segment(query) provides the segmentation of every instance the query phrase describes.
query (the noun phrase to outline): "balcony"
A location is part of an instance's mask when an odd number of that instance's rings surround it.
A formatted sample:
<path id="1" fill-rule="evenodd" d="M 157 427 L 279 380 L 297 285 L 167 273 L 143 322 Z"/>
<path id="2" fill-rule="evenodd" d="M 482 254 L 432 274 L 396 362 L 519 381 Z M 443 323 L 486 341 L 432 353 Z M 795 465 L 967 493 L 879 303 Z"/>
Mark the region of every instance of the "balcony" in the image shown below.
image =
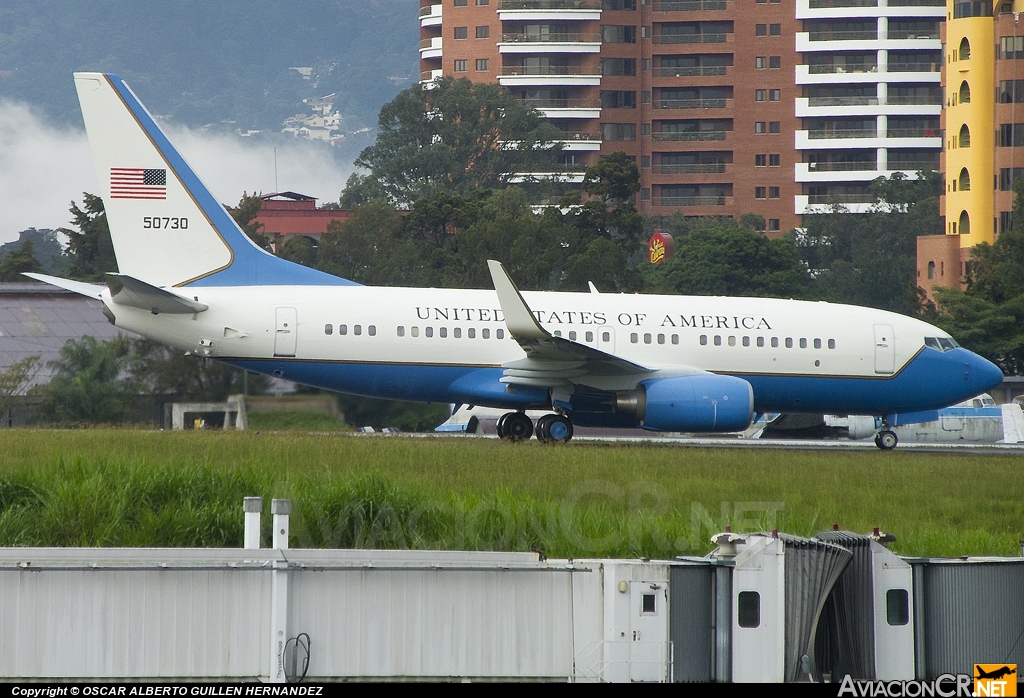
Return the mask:
<path id="1" fill-rule="evenodd" d="M 672 207 L 715 206 L 726 206 L 732 197 L 713 195 L 705 195 L 701 196 L 670 196 L 654 197 L 651 203 L 655 206 Z"/>
<path id="2" fill-rule="evenodd" d="M 814 9 L 843 8 L 878 7 L 878 0 L 809 0 L 809 8 Z"/>
<path id="3" fill-rule="evenodd" d="M 888 128 L 886 137 L 891 139 L 898 138 L 936 138 L 941 141 L 944 137 L 944 130 L 936 128 L 917 128 Z"/>
<path id="4" fill-rule="evenodd" d="M 656 0 L 653 6 L 653 12 L 675 12 L 708 11 L 725 10 L 727 7 L 727 0 Z"/>
<path id="5" fill-rule="evenodd" d="M 498 45 L 499 53 L 506 54 L 541 53 L 599 53 L 601 45 L 601 35 L 596 33 L 568 33 L 530 36 L 520 33 L 503 34 Z"/>
<path id="6" fill-rule="evenodd" d="M 596 21 L 600 19 L 601 13 L 601 0 L 498 0 L 497 7 L 500 21 L 564 20 Z"/>
<path id="7" fill-rule="evenodd" d="M 659 67 L 651 69 L 653 77 L 668 77 L 666 78 L 679 77 L 714 76 L 723 76 L 727 74 L 727 66 L 693 66 L 689 67 Z"/>
<path id="8" fill-rule="evenodd" d="M 419 47 L 420 56 L 421 60 L 442 58 L 442 37 L 433 37 L 421 40 Z"/>
<path id="9" fill-rule="evenodd" d="M 945 0 L 888 0 L 888 7 L 945 7 Z"/>
<path id="10" fill-rule="evenodd" d="M 836 107 L 859 106 L 874 106 L 879 104 L 878 98 L 870 96 L 846 96 L 842 97 L 811 97 L 807 99 L 809 107 Z"/>
<path id="11" fill-rule="evenodd" d="M 698 98 L 696 99 L 658 99 L 652 101 L 652 109 L 724 109 L 732 106 L 733 99 L 729 98 Z"/>
<path id="12" fill-rule="evenodd" d="M 887 105 L 909 106 L 942 106 L 942 99 L 941 95 L 927 96 L 906 96 L 888 95 L 886 102 Z"/>
<path id="13" fill-rule="evenodd" d="M 875 161 L 831 162 L 814 162 L 806 163 L 808 172 L 841 172 L 864 171 L 873 171 L 877 170 L 877 164 Z"/>
<path id="14" fill-rule="evenodd" d="M 664 35 L 657 35 L 653 37 L 653 44 L 674 45 L 710 44 L 733 43 L 735 35 L 730 33 L 709 33 L 707 34 L 686 34 Z"/>
<path id="15" fill-rule="evenodd" d="M 938 170 L 939 166 L 938 158 L 933 160 L 926 160 L 891 162 L 887 164 L 889 171 L 899 171 L 911 173 L 915 173 L 922 170 L 927 171 Z"/>
<path id="16" fill-rule="evenodd" d="M 888 40 L 940 40 L 940 35 L 937 28 L 932 32 L 923 32 L 919 30 L 903 30 L 890 28 L 887 33 Z"/>
<path id="17" fill-rule="evenodd" d="M 654 132 L 651 134 L 652 140 L 656 142 L 711 141 L 722 141 L 726 140 L 726 131 L 723 130 L 717 131 L 698 131 L 678 132 L 664 131 Z"/>
<path id="18" fill-rule="evenodd" d="M 653 165 L 651 169 L 653 174 L 671 175 L 682 174 L 721 174 L 727 171 L 727 163 L 707 163 L 701 164 L 693 163 L 691 164 L 661 164 Z"/>
<path id="19" fill-rule="evenodd" d="M 595 86 L 600 85 L 601 75 L 593 72 L 594 68 L 584 68 L 576 66 L 504 66 L 501 73 L 498 77 L 499 84 L 506 86 Z"/>
<path id="20" fill-rule="evenodd" d="M 562 146 L 563 152 L 587 152 L 600 151 L 602 140 L 600 133 L 584 132 L 563 132 L 559 139 Z"/>
<path id="21" fill-rule="evenodd" d="M 876 41 L 878 37 L 877 29 L 869 30 L 832 30 L 807 32 L 808 40 L 812 42 L 829 41 Z"/>
<path id="22" fill-rule="evenodd" d="M 812 64 L 807 66 L 807 72 L 811 75 L 834 74 L 854 74 L 877 73 L 878 69 L 877 64 L 849 65 Z"/>
<path id="23" fill-rule="evenodd" d="M 822 194 L 808 195 L 808 204 L 813 205 L 844 204 L 874 204 L 877 200 L 869 193 L 835 193 L 833 194 Z"/>
<path id="24" fill-rule="evenodd" d="M 420 8 L 419 16 L 421 27 L 441 26 L 442 22 L 442 4 L 434 4 Z"/>
<path id="25" fill-rule="evenodd" d="M 899 63 L 889 63 L 886 70 L 890 73 L 907 73 L 911 72 L 926 73 L 939 73 L 943 64 L 936 62 L 923 62 L 905 63 L 901 62 Z"/>
<path id="26" fill-rule="evenodd" d="M 424 84 L 428 84 L 442 77 L 443 73 L 442 69 L 435 69 L 433 70 L 424 71 L 420 73 L 420 82 Z"/>
<path id="27" fill-rule="evenodd" d="M 874 128 L 850 128 L 842 129 L 836 128 L 834 129 L 823 129 L 807 130 L 807 137 L 812 140 L 827 139 L 844 139 L 867 138 L 877 138 L 877 130 Z"/>
<path id="28" fill-rule="evenodd" d="M 601 106 L 599 100 L 591 100 L 560 98 L 530 98 L 521 100 L 523 104 L 537 109 L 547 118 L 595 119 L 600 117 Z"/>

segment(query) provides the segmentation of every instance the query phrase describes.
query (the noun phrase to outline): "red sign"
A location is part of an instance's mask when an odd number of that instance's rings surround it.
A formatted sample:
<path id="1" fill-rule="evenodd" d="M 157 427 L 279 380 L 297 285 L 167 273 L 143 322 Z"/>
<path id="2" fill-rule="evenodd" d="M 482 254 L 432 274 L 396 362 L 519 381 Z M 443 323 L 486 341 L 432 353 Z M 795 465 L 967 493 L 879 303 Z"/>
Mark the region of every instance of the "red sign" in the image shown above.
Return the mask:
<path id="1" fill-rule="evenodd" d="M 672 257 L 674 250 L 674 238 L 669 234 L 656 231 L 649 240 L 649 261 L 653 264 L 659 264 Z"/>

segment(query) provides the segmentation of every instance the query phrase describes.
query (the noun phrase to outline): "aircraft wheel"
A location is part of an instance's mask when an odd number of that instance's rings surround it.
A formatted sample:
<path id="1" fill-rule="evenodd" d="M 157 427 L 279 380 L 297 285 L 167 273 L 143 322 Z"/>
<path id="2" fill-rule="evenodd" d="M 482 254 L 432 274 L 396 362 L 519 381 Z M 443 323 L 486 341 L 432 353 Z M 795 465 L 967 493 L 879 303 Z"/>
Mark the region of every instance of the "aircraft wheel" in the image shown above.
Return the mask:
<path id="1" fill-rule="evenodd" d="M 509 416 L 515 414 L 510 412 L 504 414 L 499 417 L 496 423 L 496 431 L 500 439 L 504 440 L 510 438 L 509 434 L 506 428 L 505 424 Z"/>
<path id="2" fill-rule="evenodd" d="M 570 441 L 573 435 L 573 429 L 572 422 L 566 417 L 562 415 L 552 415 L 552 419 L 547 423 L 547 431 L 549 440 L 554 442 L 563 443 Z"/>
<path id="3" fill-rule="evenodd" d="M 507 438 L 513 441 L 529 440 L 533 434 L 533 422 L 524 412 L 515 412 L 505 415 L 503 427 L 507 434 Z"/>
<path id="4" fill-rule="evenodd" d="M 878 433 L 875 438 L 876 446 L 882 450 L 888 451 L 894 449 L 898 443 L 898 437 L 894 432 L 887 430 Z"/>
<path id="5" fill-rule="evenodd" d="M 536 438 L 542 443 L 548 443 L 552 441 L 549 431 L 549 427 L 552 421 L 557 415 L 551 414 L 545 414 L 538 419 L 536 425 Z"/>

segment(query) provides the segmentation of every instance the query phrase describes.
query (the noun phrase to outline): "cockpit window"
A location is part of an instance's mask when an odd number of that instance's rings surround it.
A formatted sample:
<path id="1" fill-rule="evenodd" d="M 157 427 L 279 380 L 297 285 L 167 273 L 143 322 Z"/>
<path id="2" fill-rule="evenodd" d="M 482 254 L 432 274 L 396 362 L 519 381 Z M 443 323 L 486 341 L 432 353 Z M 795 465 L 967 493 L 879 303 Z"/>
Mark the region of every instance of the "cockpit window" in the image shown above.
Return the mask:
<path id="1" fill-rule="evenodd" d="M 939 351 L 944 352 L 952 350 L 960 346 L 956 341 L 950 338 L 942 337 L 926 337 L 924 341 L 926 346 Z"/>

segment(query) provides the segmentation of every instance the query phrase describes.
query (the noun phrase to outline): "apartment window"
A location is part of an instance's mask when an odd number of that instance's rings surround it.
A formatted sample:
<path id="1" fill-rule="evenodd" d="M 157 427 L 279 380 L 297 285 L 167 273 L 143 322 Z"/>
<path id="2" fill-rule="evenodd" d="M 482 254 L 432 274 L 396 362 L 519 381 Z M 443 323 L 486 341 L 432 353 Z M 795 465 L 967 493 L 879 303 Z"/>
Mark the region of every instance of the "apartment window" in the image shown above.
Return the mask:
<path id="1" fill-rule="evenodd" d="M 763 134 L 767 131 L 766 127 L 767 123 L 762 121 L 759 121 L 754 123 L 755 129 L 754 129 L 756 134 Z"/>
<path id="2" fill-rule="evenodd" d="M 651 34 L 651 27 L 646 25 L 641 27 L 641 38 L 650 38 Z"/>
<path id="3" fill-rule="evenodd" d="M 1008 59 L 1017 60 L 1024 59 L 1024 36 L 1004 36 L 1000 40 L 999 58 L 1004 60 Z"/>
<path id="4" fill-rule="evenodd" d="M 603 91 L 600 92 L 600 100 L 602 108 L 625 108 L 636 109 L 636 91 Z"/>
<path id="5" fill-rule="evenodd" d="M 999 147 L 1020 147 L 1024 146 L 1024 123 L 1017 123 L 1013 124 L 1000 124 L 999 131 Z M 961 134 L 961 147 L 965 147 L 962 142 L 964 137 Z"/>
<path id="6" fill-rule="evenodd" d="M 755 187 L 755 199 L 767 199 L 767 188 L 762 186 L 760 187 Z"/>
<path id="7" fill-rule="evenodd" d="M 489 38 L 489 34 L 490 26 L 477 26 L 475 30 L 475 37 L 478 39 L 485 39 Z"/>
<path id="8" fill-rule="evenodd" d="M 772 186 L 768 188 L 768 199 L 780 199 L 780 187 L 776 186 Z"/>
<path id="9" fill-rule="evenodd" d="M 641 104 L 651 104 L 651 91 L 641 91 Z"/>
<path id="10" fill-rule="evenodd" d="M 768 123 L 768 132 L 772 134 L 777 134 L 781 133 L 781 122 L 773 121 Z"/>
<path id="11" fill-rule="evenodd" d="M 771 56 L 769 59 L 769 68 L 773 69 L 777 69 L 781 68 L 781 56 Z"/>
<path id="12" fill-rule="evenodd" d="M 619 11 L 636 11 L 636 0 L 602 0 L 602 10 Z"/>
<path id="13" fill-rule="evenodd" d="M 487 6 L 490 4 L 490 0 L 476 0 L 475 4 L 477 5 L 475 6 Z"/>
<path id="14" fill-rule="evenodd" d="M 628 58 L 603 58 L 601 61 L 601 74 L 605 76 L 632 76 L 636 75 L 636 59 Z"/>
<path id="15" fill-rule="evenodd" d="M 755 102 L 763 102 L 767 101 L 768 90 L 763 89 L 755 89 Z"/>
<path id="16" fill-rule="evenodd" d="M 603 141 L 636 141 L 636 124 L 630 123 L 601 123 L 601 133 Z"/>
<path id="17" fill-rule="evenodd" d="M 780 231 L 780 219 L 768 219 L 767 224 L 767 229 L 770 231 Z"/>
<path id="18" fill-rule="evenodd" d="M 454 0 L 454 6 L 457 7 L 466 7 L 468 4 L 468 0 Z"/>
<path id="19" fill-rule="evenodd" d="M 769 154 L 769 160 L 768 165 L 771 167 L 779 167 L 780 165 L 781 158 L 780 154 Z"/>
<path id="20" fill-rule="evenodd" d="M 476 72 L 485 72 L 489 71 L 489 59 L 476 59 Z"/>
<path id="21" fill-rule="evenodd" d="M 464 59 L 454 60 L 454 72 L 468 72 L 468 60 Z"/>
<path id="22" fill-rule="evenodd" d="M 1001 103 L 1024 103 L 1024 80 L 1013 80 L 1009 81 L 1001 81 L 999 87 L 997 94 L 997 101 Z M 963 103 L 969 102 L 970 91 L 968 86 L 965 92 L 964 86 L 968 84 L 963 81 L 960 93 L 960 102 Z M 967 97 L 966 101 L 963 96 Z"/>
<path id="23" fill-rule="evenodd" d="M 756 0 L 756 3 L 759 4 L 767 4 L 767 0 Z"/>
<path id="24" fill-rule="evenodd" d="M 999 221 L 999 233 L 1001 234 L 1012 228 L 1012 211 L 1004 211 L 1000 212 Z"/>
<path id="25" fill-rule="evenodd" d="M 651 164 L 651 156 L 642 155 L 640 159 L 642 168 L 650 168 Z"/>
<path id="26" fill-rule="evenodd" d="M 641 61 L 641 71 L 650 71 L 651 67 L 651 59 L 647 58 L 643 58 Z"/>
<path id="27" fill-rule="evenodd" d="M 650 123 L 642 123 L 641 126 L 641 136 L 650 136 L 651 130 Z"/>
<path id="28" fill-rule="evenodd" d="M 759 57 L 755 57 L 755 69 L 763 69 L 767 68 L 767 57 L 761 56 L 757 56 Z"/>
<path id="29" fill-rule="evenodd" d="M 769 101 L 773 102 L 777 102 L 781 101 L 781 89 L 769 89 L 768 92 L 768 97 Z"/>
<path id="30" fill-rule="evenodd" d="M 755 167 L 767 167 L 767 154 L 755 154 Z"/>
<path id="31" fill-rule="evenodd" d="M 781 36 L 781 24 L 769 24 L 769 36 Z"/>
<path id="32" fill-rule="evenodd" d="M 999 176 L 999 191 L 1012 191 L 1014 184 L 1024 173 L 1024 168 L 1001 168 Z"/>
<path id="33" fill-rule="evenodd" d="M 768 24 L 756 24 L 755 29 L 755 35 L 759 37 L 763 36 L 767 36 L 768 32 Z"/>
<path id="34" fill-rule="evenodd" d="M 454 39 L 468 39 L 468 27 L 454 27 Z"/>
<path id="35" fill-rule="evenodd" d="M 602 42 L 607 43 L 636 43 L 636 26 L 610 25 L 602 25 L 601 30 Z"/>
<path id="36" fill-rule="evenodd" d="M 641 188 L 641 201 L 649 201 L 651 198 L 651 188 Z M 609 340 L 604 340 L 607 341 Z"/>

